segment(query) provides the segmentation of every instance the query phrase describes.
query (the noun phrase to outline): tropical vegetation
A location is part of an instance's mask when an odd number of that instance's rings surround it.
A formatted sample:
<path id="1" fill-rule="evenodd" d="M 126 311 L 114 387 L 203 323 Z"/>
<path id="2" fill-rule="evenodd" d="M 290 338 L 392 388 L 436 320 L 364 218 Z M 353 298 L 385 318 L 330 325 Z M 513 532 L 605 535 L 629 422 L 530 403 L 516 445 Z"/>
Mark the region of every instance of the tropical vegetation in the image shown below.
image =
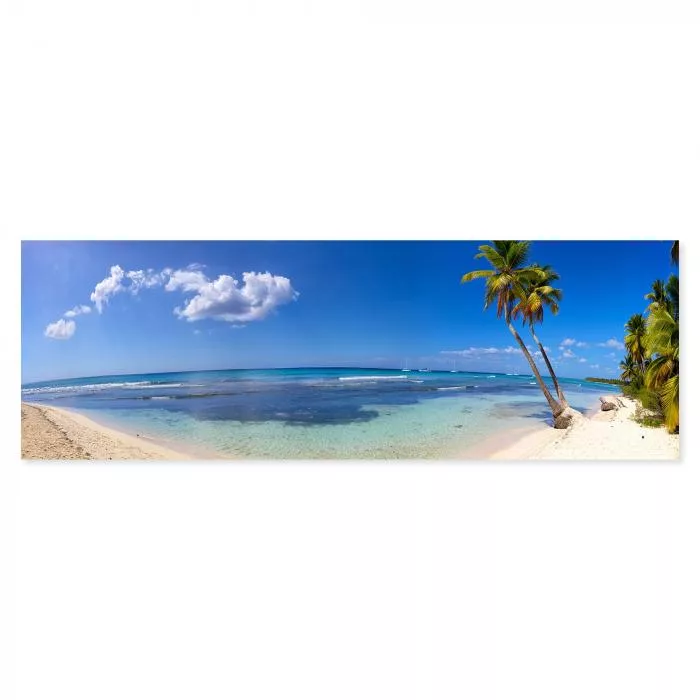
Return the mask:
<path id="1" fill-rule="evenodd" d="M 626 384 L 626 393 L 640 400 L 644 408 L 656 414 L 663 422 L 669 432 L 678 432 L 680 423 L 679 410 L 679 280 L 677 275 L 671 274 L 667 281 L 655 280 L 650 291 L 645 297 L 649 302 L 644 315 L 638 313 L 631 316 L 625 327 L 625 345 L 628 353 L 620 364 L 621 378 Z M 677 240 L 671 248 L 671 260 L 678 266 L 679 248 Z"/>
<path id="2" fill-rule="evenodd" d="M 565 428 L 569 426 L 574 415 L 567 403 L 544 347 L 535 333 L 535 324 L 543 321 L 545 308 L 554 314 L 558 313 L 562 292 L 551 285 L 560 277 L 547 265 L 527 264 L 531 242 L 526 241 L 502 240 L 492 241 L 492 245 L 481 245 L 475 259 L 484 259 L 492 266 L 487 269 L 474 270 L 463 275 L 462 284 L 481 278 L 485 280 L 484 310 L 495 304 L 497 317 L 502 318 L 524 355 L 552 413 L 553 425 L 558 428 Z M 556 399 L 544 381 L 533 357 L 512 322 L 519 318 L 528 326 L 549 371 L 557 395 Z"/>

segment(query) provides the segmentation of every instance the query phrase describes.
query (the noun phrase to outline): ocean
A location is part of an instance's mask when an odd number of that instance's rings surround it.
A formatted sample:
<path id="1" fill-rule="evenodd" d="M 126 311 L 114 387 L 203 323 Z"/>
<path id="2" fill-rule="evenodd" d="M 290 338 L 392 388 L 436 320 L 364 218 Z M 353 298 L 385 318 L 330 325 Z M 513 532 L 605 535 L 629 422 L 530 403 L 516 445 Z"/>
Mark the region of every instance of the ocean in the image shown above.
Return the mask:
<path id="1" fill-rule="evenodd" d="M 449 459 L 463 454 L 502 432 L 548 425 L 551 418 L 547 403 L 532 376 L 464 371 L 411 371 L 328 367 L 251 370 L 228 370 L 91 377 L 22 384 L 22 400 L 78 410 L 99 423 L 153 439 L 199 456 L 212 455 L 246 459 L 367 458 Z M 617 388 L 578 379 L 559 379 L 571 406 L 585 414 L 599 405 L 598 397 Z"/>

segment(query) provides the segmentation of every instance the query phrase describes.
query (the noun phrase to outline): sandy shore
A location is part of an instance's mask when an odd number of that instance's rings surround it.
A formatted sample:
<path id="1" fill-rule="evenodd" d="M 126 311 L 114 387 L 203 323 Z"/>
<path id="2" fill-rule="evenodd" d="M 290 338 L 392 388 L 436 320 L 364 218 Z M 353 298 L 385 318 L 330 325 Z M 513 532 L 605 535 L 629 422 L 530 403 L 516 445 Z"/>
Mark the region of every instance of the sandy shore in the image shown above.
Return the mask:
<path id="1" fill-rule="evenodd" d="M 600 411 L 589 418 L 580 416 L 568 430 L 557 430 L 549 427 L 523 436 L 514 443 L 502 449 L 496 449 L 488 455 L 488 459 L 535 460 L 672 460 L 680 458 L 679 435 L 671 435 L 663 428 L 644 427 L 632 419 L 638 402 L 624 397 L 619 397 L 624 405 L 613 411 Z"/>
<path id="2" fill-rule="evenodd" d="M 157 444 L 141 437 L 137 437 L 100 425 L 81 414 L 59 408 L 22 403 L 21 414 L 22 447 L 21 452 L 23 459 L 55 459 L 66 460 L 85 459 L 108 460 L 179 460 L 192 458 L 187 455 Z"/>
<path id="3" fill-rule="evenodd" d="M 562 431 L 547 427 L 534 431 L 521 431 L 507 435 L 498 435 L 461 455 L 462 459 L 515 460 L 668 460 L 679 459 L 679 435 L 669 435 L 664 428 L 648 428 L 640 425 L 632 419 L 637 406 L 635 401 L 622 397 L 623 406 L 614 411 L 599 412 L 590 417 L 579 417 L 569 429 Z M 142 436 L 134 436 L 99 424 L 79 413 L 56 407 L 22 403 L 22 459 L 175 460 L 198 458 L 153 442 Z M 222 458 L 214 454 L 201 456 L 205 458 Z"/>

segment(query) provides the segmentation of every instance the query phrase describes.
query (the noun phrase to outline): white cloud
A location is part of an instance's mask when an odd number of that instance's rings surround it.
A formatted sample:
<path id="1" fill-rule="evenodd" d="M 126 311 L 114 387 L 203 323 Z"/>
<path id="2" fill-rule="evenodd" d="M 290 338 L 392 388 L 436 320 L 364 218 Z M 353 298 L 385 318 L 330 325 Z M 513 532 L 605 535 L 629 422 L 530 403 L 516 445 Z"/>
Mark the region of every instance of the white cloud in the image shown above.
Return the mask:
<path id="1" fill-rule="evenodd" d="M 77 305 L 72 309 L 65 312 L 64 316 L 68 318 L 72 318 L 79 315 L 83 314 L 87 314 L 91 313 L 91 307 L 86 305 Z"/>
<path id="2" fill-rule="evenodd" d="M 102 307 L 108 302 L 109 297 L 126 289 L 121 283 L 124 277 L 124 272 L 119 265 L 113 265 L 110 270 L 110 276 L 106 278 L 97 284 L 93 293 L 91 294 L 90 299 L 95 305 L 99 313 L 102 313 Z"/>
<path id="3" fill-rule="evenodd" d="M 614 338 L 612 338 L 602 343 L 598 343 L 598 346 L 603 347 L 607 347 L 614 348 L 618 350 L 623 350 L 625 346 L 623 343 Z"/>
<path id="4" fill-rule="evenodd" d="M 181 289 L 186 292 L 197 292 L 209 282 L 208 278 L 201 271 L 189 270 L 178 270 L 174 271 L 169 271 L 169 279 L 164 289 L 169 292 Z"/>
<path id="5" fill-rule="evenodd" d="M 62 318 L 57 321 L 48 325 L 44 331 L 44 335 L 49 338 L 60 340 L 66 340 L 72 337 L 76 329 L 76 323 L 72 320 L 67 321 Z"/>
<path id="6" fill-rule="evenodd" d="M 592 369 L 599 369 L 600 367 L 600 365 L 598 364 L 593 364 L 591 365 L 590 365 Z"/>
<path id="7" fill-rule="evenodd" d="M 576 356 L 572 351 L 568 349 L 564 349 L 564 350 L 561 357 L 569 359 L 571 358 L 575 358 Z"/>
<path id="8" fill-rule="evenodd" d="M 587 361 L 587 359 L 585 358 L 580 358 L 579 361 L 581 363 L 586 363 Z"/>
<path id="9" fill-rule="evenodd" d="M 165 287 L 166 291 L 174 291 L 180 289 L 186 292 L 196 292 L 195 296 L 185 302 L 184 307 L 175 309 L 176 315 L 191 322 L 208 318 L 234 323 L 261 320 L 279 306 L 295 300 L 300 296 L 293 288 L 288 278 L 269 273 L 243 272 L 242 283 L 229 275 L 221 275 L 215 280 L 209 280 L 201 270 L 179 270 L 172 272 Z"/>
<path id="10" fill-rule="evenodd" d="M 491 347 L 470 347 L 463 350 L 446 350 L 440 351 L 440 354 L 453 355 L 463 357 L 472 357 L 484 355 L 509 354 L 520 353 L 520 349 L 512 346 L 508 346 L 503 348 Z"/>
<path id="11" fill-rule="evenodd" d="M 143 288 L 150 288 L 162 285 L 166 278 L 166 271 L 160 273 L 156 272 L 151 268 L 146 271 L 140 270 L 130 271 L 126 273 L 126 277 L 132 282 L 128 290 L 135 295 Z"/>
<path id="12" fill-rule="evenodd" d="M 559 344 L 559 349 L 563 351 L 567 348 L 573 347 L 584 348 L 588 346 L 588 343 L 581 341 L 579 341 L 573 338 L 566 338 Z"/>

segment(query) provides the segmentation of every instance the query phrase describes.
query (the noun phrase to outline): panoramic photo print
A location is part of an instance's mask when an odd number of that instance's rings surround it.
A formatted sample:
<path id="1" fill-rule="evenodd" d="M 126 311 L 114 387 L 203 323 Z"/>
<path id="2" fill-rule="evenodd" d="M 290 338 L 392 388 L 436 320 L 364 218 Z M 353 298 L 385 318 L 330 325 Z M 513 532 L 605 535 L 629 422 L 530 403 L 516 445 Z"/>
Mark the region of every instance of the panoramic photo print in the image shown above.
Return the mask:
<path id="1" fill-rule="evenodd" d="M 23 241 L 22 246 L 22 323 L 21 452 L 24 459 L 167 460 L 192 459 L 672 460 L 679 458 L 679 247 L 677 241 L 192 241 Z"/>

